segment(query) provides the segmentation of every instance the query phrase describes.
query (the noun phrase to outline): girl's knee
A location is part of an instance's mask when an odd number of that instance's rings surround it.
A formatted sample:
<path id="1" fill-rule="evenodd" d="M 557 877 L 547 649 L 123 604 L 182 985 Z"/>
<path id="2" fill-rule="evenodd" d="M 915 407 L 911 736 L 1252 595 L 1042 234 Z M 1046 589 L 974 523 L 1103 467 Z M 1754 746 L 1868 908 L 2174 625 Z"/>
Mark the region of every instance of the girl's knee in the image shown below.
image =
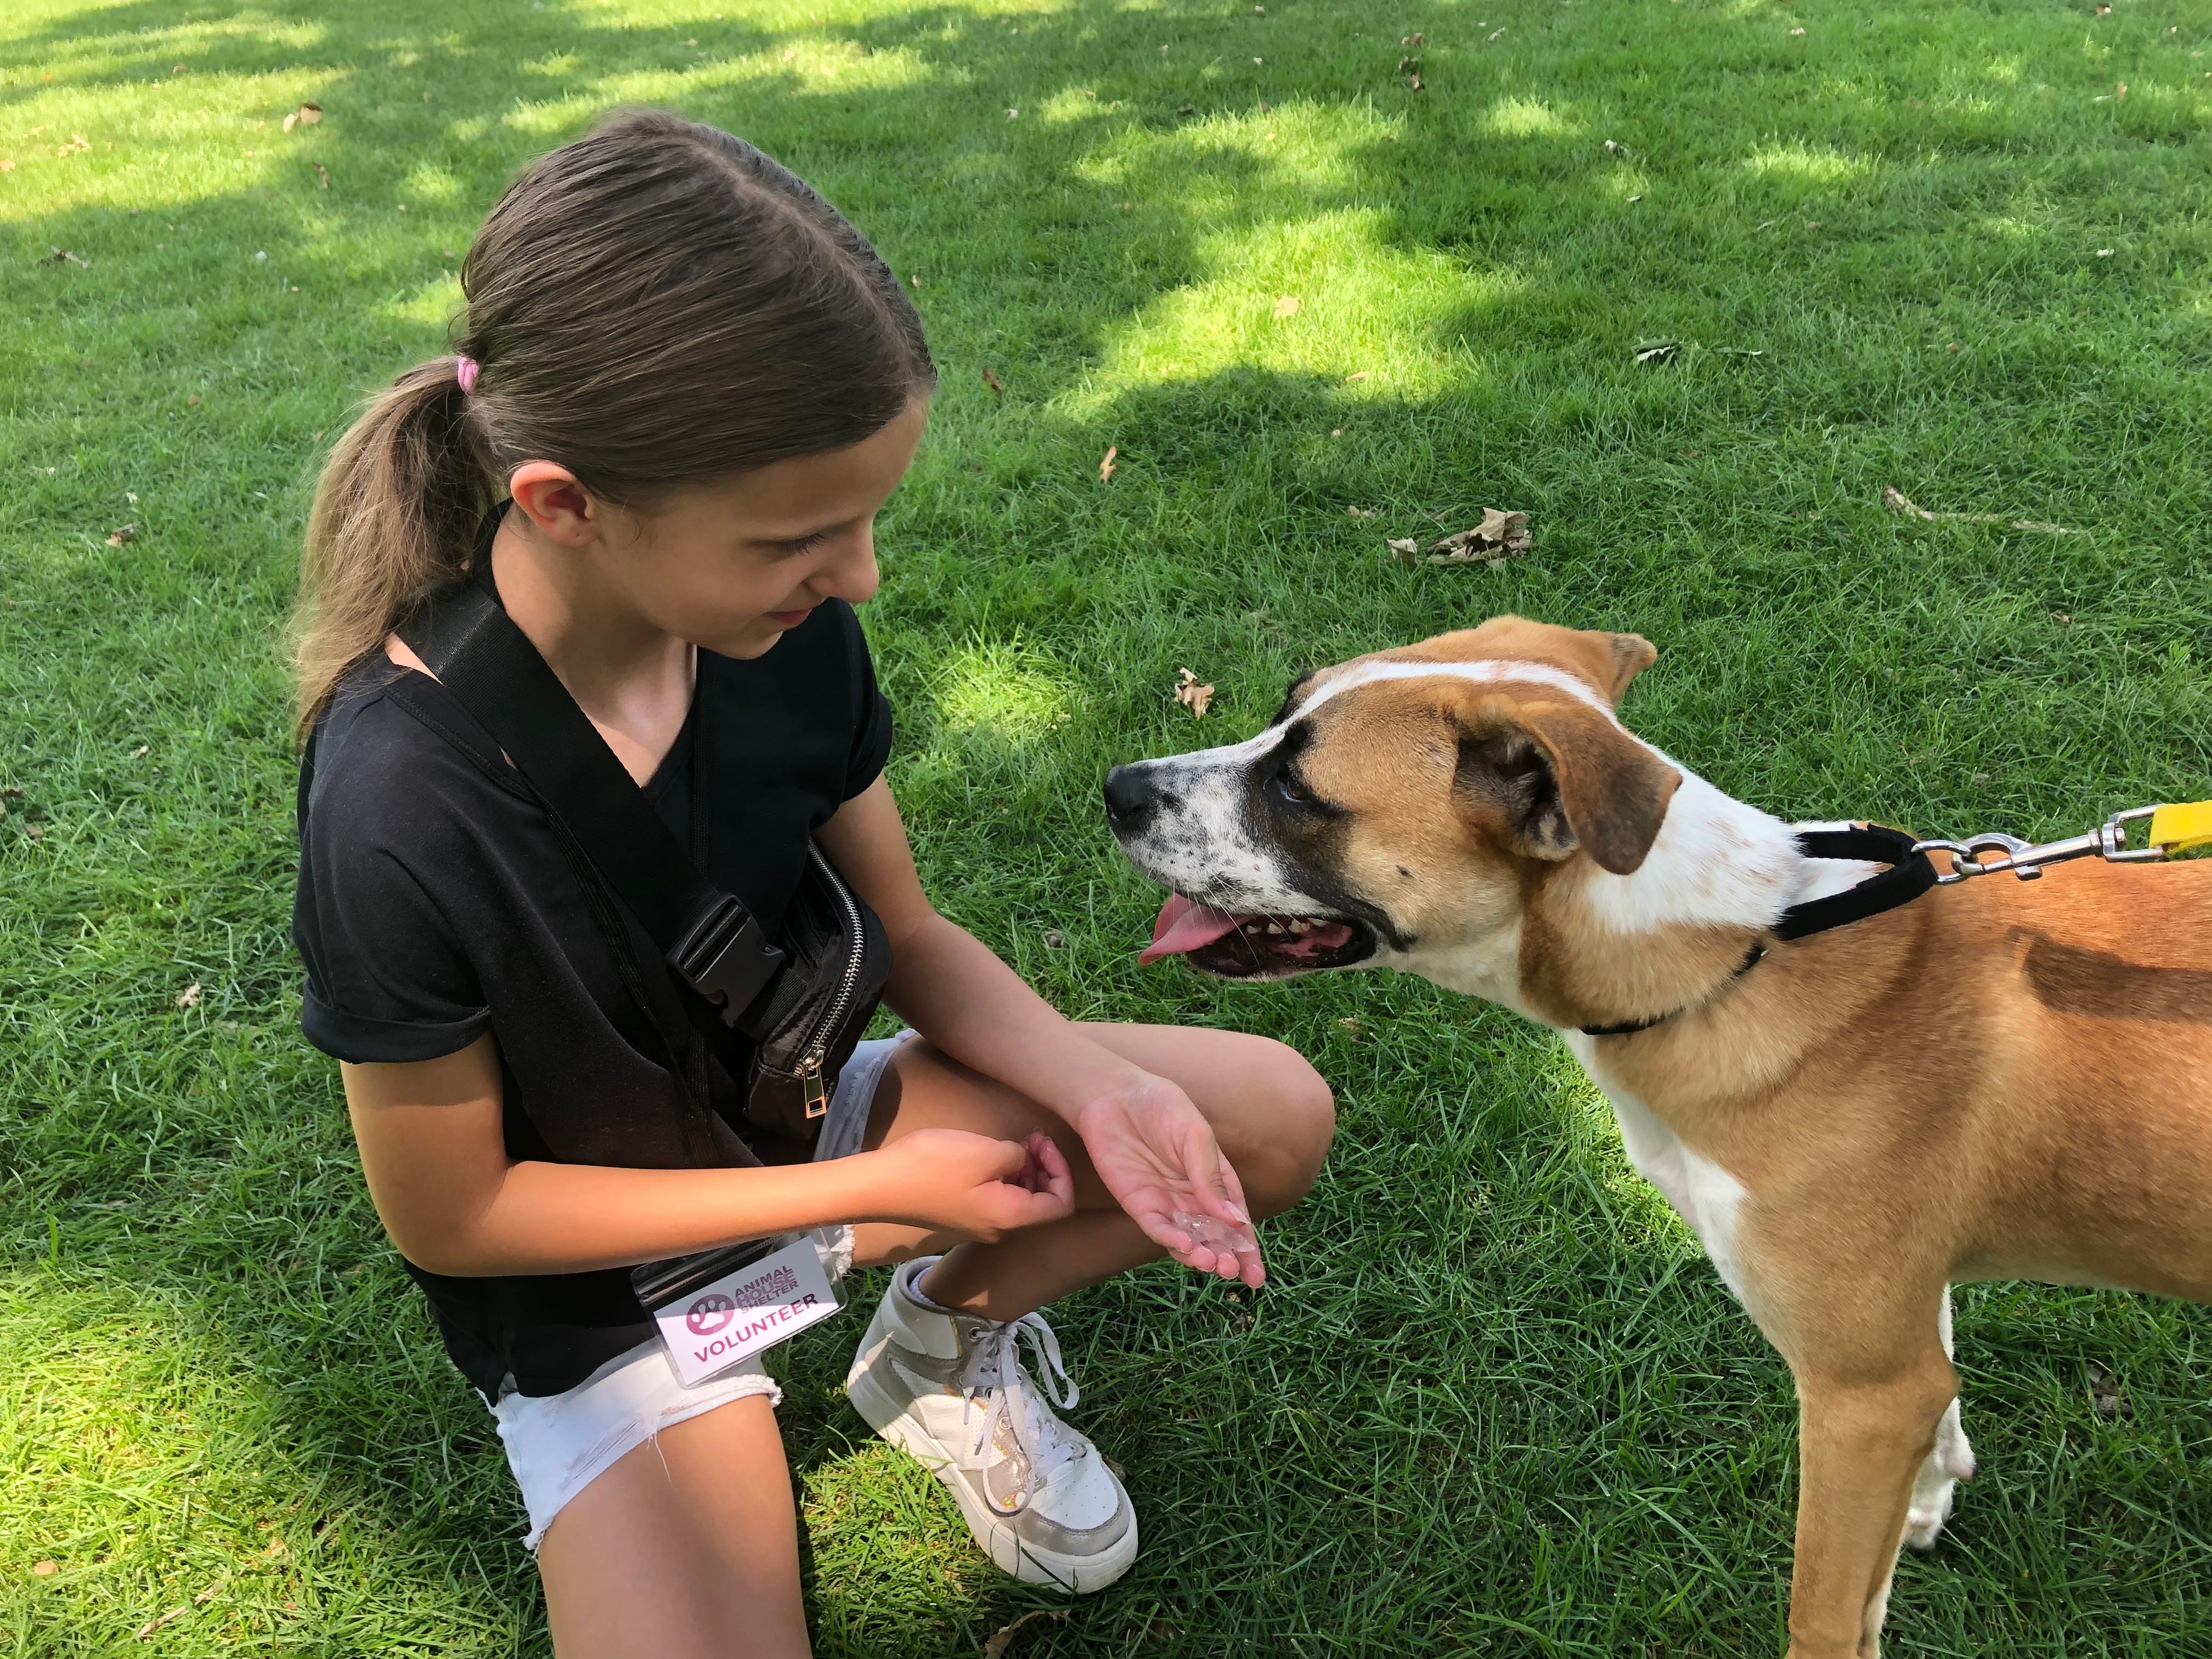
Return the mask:
<path id="1" fill-rule="evenodd" d="M 1304 1057 L 1288 1046 L 1270 1041 L 1252 1072 L 1252 1114 L 1241 1127 L 1250 1145 L 1231 1153 L 1254 1209 L 1272 1214 L 1293 1206 L 1306 1194 L 1323 1166 L 1335 1129 L 1335 1102 L 1328 1083 Z"/>

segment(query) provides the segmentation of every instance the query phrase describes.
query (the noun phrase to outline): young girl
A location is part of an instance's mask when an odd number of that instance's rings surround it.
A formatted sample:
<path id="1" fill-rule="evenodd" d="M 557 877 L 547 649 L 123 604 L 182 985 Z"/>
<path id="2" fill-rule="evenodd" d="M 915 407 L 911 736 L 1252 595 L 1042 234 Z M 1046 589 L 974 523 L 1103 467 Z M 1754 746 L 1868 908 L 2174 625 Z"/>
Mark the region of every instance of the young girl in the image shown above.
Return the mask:
<path id="1" fill-rule="evenodd" d="M 1127 1571 L 1139 1537 L 1130 1498 L 1105 1459 L 1050 1408 L 1075 1401 L 1041 1306 L 1158 1255 L 1257 1285 L 1263 1272 L 1247 1220 L 1294 1204 L 1316 1175 L 1334 1128 L 1329 1092 L 1301 1058 L 1273 1042 L 1205 1030 L 1070 1024 L 924 896 L 884 771 L 892 724 L 853 609 L 877 589 L 872 525 L 921 442 L 935 373 L 908 296 L 863 237 L 792 173 L 727 133 L 654 112 L 624 115 L 534 164 L 502 197 L 467 253 L 461 352 L 404 373 L 337 446 L 316 495 L 303 570 L 301 861 L 295 919 L 309 1039 L 338 1059 L 370 1193 L 461 1370 L 489 1403 L 526 1505 L 559 1655 L 804 1655 L 794 1504 L 766 1376 L 750 1370 L 682 1387 L 629 1284 L 630 1266 L 796 1229 L 832 1228 L 860 1264 L 902 1263 L 857 1350 L 848 1391 L 875 1429 L 936 1469 L 992 1559 L 1022 1577 L 1090 1591 Z M 605 898 L 507 757 L 395 632 L 434 589 L 477 581 L 504 608 L 649 802 L 774 939 L 815 844 L 882 918 L 892 951 L 886 999 L 914 1031 L 860 1047 L 839 1076 L 810 1157 L 671 1152 L 730 1143 L 676 1134 L 686 1085 L 605 927 Z M 719 1125 L 750 1136 L 724 1048 L 707 1084 Z M 1044 1370 L 1050 1402 L 1017 1353 L 1023 1340 Z"/>

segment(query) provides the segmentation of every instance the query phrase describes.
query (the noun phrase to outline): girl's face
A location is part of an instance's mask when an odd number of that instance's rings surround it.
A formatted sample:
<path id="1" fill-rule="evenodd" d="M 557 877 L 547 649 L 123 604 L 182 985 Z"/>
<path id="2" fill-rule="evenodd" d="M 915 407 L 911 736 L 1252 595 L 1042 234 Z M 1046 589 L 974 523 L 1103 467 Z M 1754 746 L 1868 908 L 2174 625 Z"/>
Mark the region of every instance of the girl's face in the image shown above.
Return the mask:
<path id="1" fill-rule="evenodd" d="M 879 583 L 872 543 L 873 519 L 912 463 L 927 421 L 927 402 L 917 395 L 901 416 L 869 437 L 847 447 L 772 462 L 725 483 L 684 490 L 644 511 L 613 510 L 594 501 L 587 514 L 599 532 L 575 551 L 592 565 L 593 586 L 659 630 L 727 656 L 752 659 L 764 653 L 823 600 L 836 597 L 858 605 L 872 596 Z M 516 496 L 528 505 L 519 473 Z"/>

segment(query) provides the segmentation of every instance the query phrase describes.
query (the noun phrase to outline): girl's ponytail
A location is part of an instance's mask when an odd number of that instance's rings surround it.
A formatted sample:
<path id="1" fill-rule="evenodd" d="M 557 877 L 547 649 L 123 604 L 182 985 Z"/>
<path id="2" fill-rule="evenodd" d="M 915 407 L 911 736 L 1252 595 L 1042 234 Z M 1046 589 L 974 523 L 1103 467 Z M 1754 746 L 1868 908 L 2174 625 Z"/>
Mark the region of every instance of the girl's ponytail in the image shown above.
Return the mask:
<path id="1" fill-rule="evenodd" d="M 475 526 L 488 504 L 487 475 L 467 428 L 465 396 L 457 377 L 459 358 L 445 357 L 411 368 L 375 398 L 335 447 L 320 477 L 308 521 L 301 572 L 301 617 L 295 655 L 301 686 L 297 736 L 303 739 L 343 675 L 381 644 L 420 596 L 462 574 L 470 555 Z"/>
<path id="2" fill-rule="evenodd" d="M 599 498 L 632 507 L 777 460 L 858 443 L 896 419 L 936 382 L 920 320 L 903 287 L 859 232 L 803 181 L 744 140 L 664 111 L 626 111 L 532 164 L 507 189 L 474 240 L 461 268 L 467 315 L 453 356 L 410 369 L 375 401 L 331 453 L 308 523 L 297 658 L 303 737 L 348 670 L 375 650 L 417 599 L 465 569 L 477 523 L 517 467 L 533 459 L 558 463 Z"/>

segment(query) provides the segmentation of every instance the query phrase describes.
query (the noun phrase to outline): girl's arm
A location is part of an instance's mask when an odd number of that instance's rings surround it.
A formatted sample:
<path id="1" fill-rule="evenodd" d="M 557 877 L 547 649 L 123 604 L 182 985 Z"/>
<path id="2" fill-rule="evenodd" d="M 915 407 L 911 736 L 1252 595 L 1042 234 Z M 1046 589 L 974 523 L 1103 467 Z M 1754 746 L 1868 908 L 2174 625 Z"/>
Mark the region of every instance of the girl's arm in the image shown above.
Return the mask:
<path id="1" fill-rule="evenodd" d="M 501 1070 L 490 1036 L 438 1060 L 343 1066 L 344 1088 L 369 1189 L 387 1231 L 405 1258 L 430 1272 L 462 1277 L 568 1273 L 629 1265 L 799 1228 L 844 1221 L 888 1220 L 992 1241 L 1009 1231 L 1073 1212 L 1073 1182 L 1059 1150 L 1040 1134 L 1027 1147 L 955 1129 L 920 1130 L 882 1149 L 825 1163 L 753 1169 L 645 1170 L 509 1160 L 503 1144 Z"/>
<path id="2" fill-rule="evenodd" d="M 921 889 L 901 817 L 886 781 L 880 777 L 822 826 L 817 837 L 837 866 L 883 919 L 894 955 L 886 1000 L 918 1030 L 951 1056 L 1052 1109 L 1078 1130 L 1104 1185 L 1155 1242 L 1192 1267 L 1260 1284 L 1264 1274 L 1237 1174 L 1222 1156 L 1210 1125 L 1179 1087 L 1092 1042 L 970 933 L 936 913 Z M 1214 1248 L 1173 1218 L 1178 1213 L 1225 1221 L 1234 1243 Z"/>

